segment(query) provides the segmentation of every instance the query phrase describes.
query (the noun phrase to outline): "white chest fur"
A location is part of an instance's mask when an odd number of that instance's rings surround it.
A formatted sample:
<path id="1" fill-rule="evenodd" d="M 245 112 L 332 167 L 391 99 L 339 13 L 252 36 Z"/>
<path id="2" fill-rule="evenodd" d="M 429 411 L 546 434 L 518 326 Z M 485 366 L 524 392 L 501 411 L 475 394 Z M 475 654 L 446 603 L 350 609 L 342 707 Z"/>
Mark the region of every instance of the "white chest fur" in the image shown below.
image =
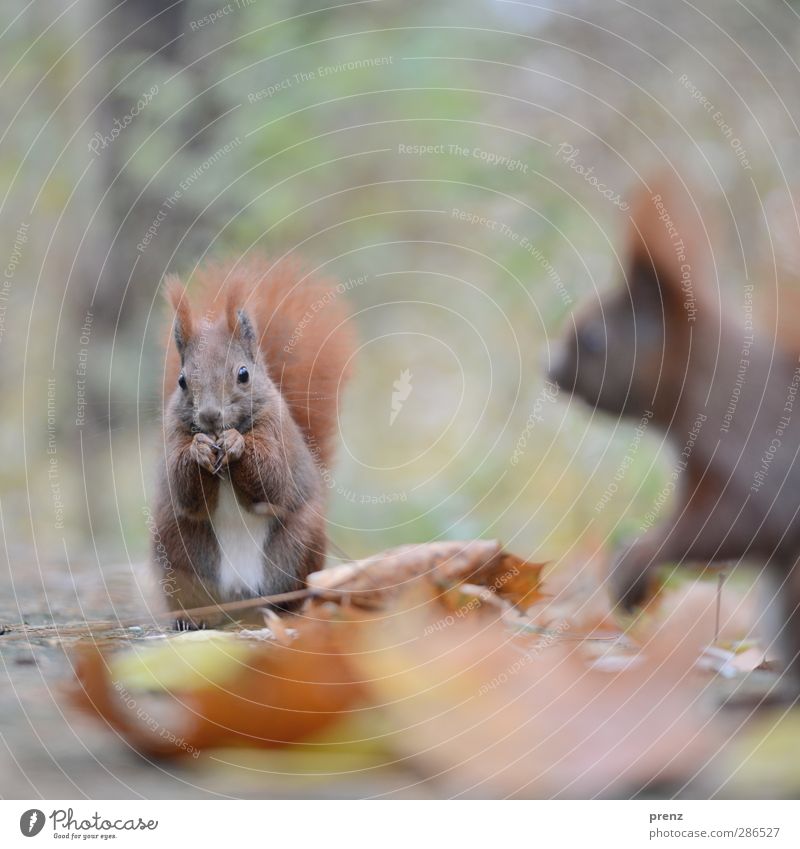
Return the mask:
<path id="1" fill-rule="evenodd" d="M 263 518 L 248 512 L 237 502 L 231 481 L 223 480 L 220 484 L 218 502 L 212 522 L 220 549 L 220 557 L 218 577 L 218 589 L 224 595 L 260 595 L 264 580 L 264 569 L 263 550 L 269 525 Z"/>

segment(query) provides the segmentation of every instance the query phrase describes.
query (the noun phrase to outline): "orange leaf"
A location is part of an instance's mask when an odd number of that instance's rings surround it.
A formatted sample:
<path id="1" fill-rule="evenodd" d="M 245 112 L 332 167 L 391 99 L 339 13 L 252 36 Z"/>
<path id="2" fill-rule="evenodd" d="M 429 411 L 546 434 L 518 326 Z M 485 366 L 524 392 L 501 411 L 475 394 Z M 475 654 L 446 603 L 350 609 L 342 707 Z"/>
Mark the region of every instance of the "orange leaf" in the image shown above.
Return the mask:
<path id="1" fill-rule="evenodd" d="M 96 647 L 85 647 L 78 651 L 76 666 L 78 682 L 70 692 L 71 701 L 84 711 L 98 716 L 116 730 L 138 751 L 157 757 L 178 756 L 210 747 L 237 745 L 272 747 L 305 740 L 339 721 L 364 698 L 364 691 L 338 645 L 342 628 L 356 627 L 351 622 L 305 622 L 297 638 L 288 645 L 265 643 L 256 645 L 231 678 L 187 693 L 165 693 L 152 708 L 141 704 L 142 697 L 125 691 L 112 683 L 106 659 Z"/>

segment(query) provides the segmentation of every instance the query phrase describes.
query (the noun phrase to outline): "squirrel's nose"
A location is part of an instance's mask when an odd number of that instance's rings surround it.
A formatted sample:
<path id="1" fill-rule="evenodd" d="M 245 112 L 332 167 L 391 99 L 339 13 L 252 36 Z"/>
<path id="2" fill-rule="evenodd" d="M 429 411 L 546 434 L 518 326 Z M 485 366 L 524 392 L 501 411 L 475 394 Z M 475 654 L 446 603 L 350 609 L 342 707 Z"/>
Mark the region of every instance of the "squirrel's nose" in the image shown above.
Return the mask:
<path id="1" fill-rule="evenodd" d="M 222 412 L 219 408 L 207 406 L 199 410 L 197 415 L 198 423 L 203 431 L 216 433 L 220 430 L 222 421 Z"/>

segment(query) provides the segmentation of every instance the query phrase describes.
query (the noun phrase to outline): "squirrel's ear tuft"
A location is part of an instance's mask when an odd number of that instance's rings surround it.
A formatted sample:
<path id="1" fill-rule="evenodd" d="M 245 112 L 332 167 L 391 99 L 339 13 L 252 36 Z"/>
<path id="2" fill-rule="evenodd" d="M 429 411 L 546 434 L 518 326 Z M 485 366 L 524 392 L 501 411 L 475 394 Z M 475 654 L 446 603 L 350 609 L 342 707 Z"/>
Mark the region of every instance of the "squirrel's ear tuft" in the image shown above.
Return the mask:
<path id="1" fill-rule="evenodd" d="M 256 336 L 255 329 L 251 320 L 247 313 L 242 309 L 236 310 L 236 321 L 234 329 L 234 333 L 240 340 L 252 359 L 255 359 L 256 343 Z"/>
<path id="2" fill-rule="evenodd" d="M 174 324 L 173 328 L 174 338 L 178 352 L 183 363 L 185 350 L 193 333 L 193 323 L 191 311 L 185 288 L 177 275 L 170 275 L 165 278 L 164 289 L 164 294 L 174 311 Z"/>
<path id="3" fill-rule="evenodd" d="M 698 202 L 702 200 L 702 192 L 692 193 L 676 178 L 667 178 L 661 175 L 651 182 L 650 189 L 640 188 L 632 200 L 628 233 L 625 274 L 628 286 L 633 289 L 659 291 L 662 298 L 683 301 L 701 294 L 695 287 L 701 290 L 708 286 L 710 273 L 708 232 L 698 208 Z"/>
<path id="4" fill-rule="evenodd" d="M 253 323 L 243 306 L 244 300 L 244 286 L 233 283 L 229 285 L 226 303 L 226 317 L 228 329 L 232 336 L 239 339 L 252 358 L 254 358 L 257 345 L 255 328 Z"/>

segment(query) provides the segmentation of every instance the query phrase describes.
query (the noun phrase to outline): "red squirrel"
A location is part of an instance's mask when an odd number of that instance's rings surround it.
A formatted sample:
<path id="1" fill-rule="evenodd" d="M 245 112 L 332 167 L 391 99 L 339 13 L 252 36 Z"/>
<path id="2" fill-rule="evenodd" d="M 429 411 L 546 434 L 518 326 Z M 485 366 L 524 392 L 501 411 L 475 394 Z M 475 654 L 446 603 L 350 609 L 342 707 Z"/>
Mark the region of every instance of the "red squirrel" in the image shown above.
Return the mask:
<path id="1" fill-rule="evenodd" d="M 190 296 L 178 277 L 169 277 L 165 289 L 174 317 L 166 362 L 163 425 L 164 447 L 154 505 L 158 544 L 152 548 L 168 604 L 179 628 L 198 627 L 219 616 L 194 620 L 187 610 L 237 600 L 284 593 L 302 588 L 308 574 L 323 567 L 326 547 L 325 510 L 322 475 L 331 462 L 337 421 L 337 400 L 347 376 L 354 346 L 346 308 L 334 282 L 307 276 L 295 258 L 273 263 L 261 255 L 250 259 L 206 264 L 194 273 Z"/>
<path id="2" fill-rule="evenodd" d="M 646 416 L 665 433 L 679 454 L 675 470 L 677 494 L 671 514 L 658 521 L 615 559 L 608 579 L 613 600 L 623 608 L 633 609 L 646 601 L 654 587 L 654 568 L 663 563 L 738 561 L 747 556 L 762 564 L 774 587 L 789 683 L 794 693 L 800 693 L 800 466 L 800 401 L 797 396 L 800 379 L 799 361 L 775 344 L 774 334 L 754 325 L 753 286 L 745 286 L 741 319 L 736 320 L 720 306 L 719 287 L 712 276 L 707 229 L 693 202 L 672 186 L 641 193 L 633 205 L 623 258 L 624 283 L 575 313 L 549 370 L 552 380 L 599 410 L 637 420 Z"/>

